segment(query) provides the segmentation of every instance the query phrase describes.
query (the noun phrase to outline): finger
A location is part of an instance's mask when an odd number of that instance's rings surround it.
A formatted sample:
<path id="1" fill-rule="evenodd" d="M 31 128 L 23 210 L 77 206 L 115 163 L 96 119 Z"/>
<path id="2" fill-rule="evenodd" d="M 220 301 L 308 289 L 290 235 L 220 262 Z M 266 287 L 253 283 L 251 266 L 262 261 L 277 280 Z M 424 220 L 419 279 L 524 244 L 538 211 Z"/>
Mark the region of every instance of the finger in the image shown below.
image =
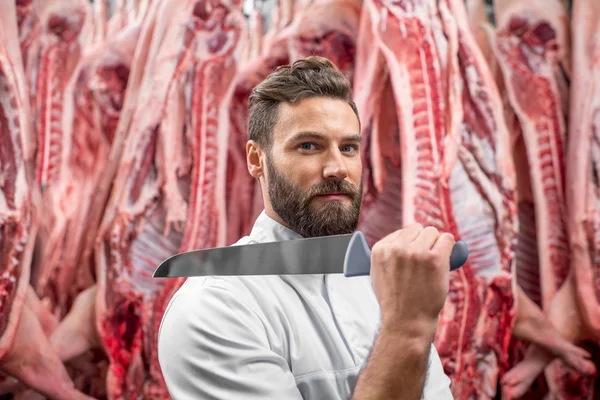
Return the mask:
<path id="1" fill-rule="evenodd" d="M 449 233 L 445 232 L 440 235 L 435 243 L 432 248 L 433 251 L 439 254 L 445 258 L 443 259 L 450 259 L 453 248 L 456 241 L 453 235 Z"/>
<path id="2" fill-rule="evenodd" d="M 423 226 L 419 223 L 415 223 L 410 225 L 400 231 L 398 236 L 394 242 L 399 242 L 399 241 L 408 243 L 414 241 L 423 230 Z"/>
<path id="3" fill-rule="evenodd" d="M 380 240 L 383 242 L 388 242 L 392 243 L 397 241 L 398 238 L 402 233 L 405 228 L 403 228 L 392 232 L 385 236 Z"/>
<path id="4" fill-rule="evenodd" d="M 433 249 L 432 248 L 438 239 L 440 235 L 439 231 L 435 227 L 429 226 L 424 228 L 413 241 L 410 245 L 427 250 Z"/>
<path id="5" fill-rule="evenodd" d="M 402 237 L 407 236 L 410 241 L 417 235 L 419 231 L 423 229 L 422 224 L 411 224 L 395 231 L 382 238 L 380 242 L 391 243 L 397 243 Z"/>
<path id="6" fill-rule="evenodd" d="M 578 353 L 578 355 L 584 358 L 591 358 L 591 354 L 587 351 L 584 349 L 570 343 L 569 342 L 570 348 L 572 345 L 572 351 Z"/>

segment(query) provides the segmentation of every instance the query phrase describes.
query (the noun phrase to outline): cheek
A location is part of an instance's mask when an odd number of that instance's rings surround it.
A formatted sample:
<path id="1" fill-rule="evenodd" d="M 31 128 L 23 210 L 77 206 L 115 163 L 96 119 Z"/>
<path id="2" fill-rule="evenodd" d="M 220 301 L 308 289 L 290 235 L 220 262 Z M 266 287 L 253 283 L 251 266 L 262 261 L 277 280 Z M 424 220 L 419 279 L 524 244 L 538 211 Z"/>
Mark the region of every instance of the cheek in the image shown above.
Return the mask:
<path id="1" fill-rule="evenodd" d="M 359 184 L 361 180 L 363 170 L 362 169 L 362 164 L 361 160 L 357 156 L 357 159 L 352 161 L 348 165 L 348 173 L 351 180 L 357 184 Z"/>
<path id="2" fill-rule="evenodd" d="M 286 175 L 298 185 L 304 189 L 305 189 L 320 181 L 322 176 L 320 164 L 314 160 L 310 161 L 307 157 L 303 159 L 297 159 L 292 162 L 290 162 L 285 165 L 286 171 Z"/>

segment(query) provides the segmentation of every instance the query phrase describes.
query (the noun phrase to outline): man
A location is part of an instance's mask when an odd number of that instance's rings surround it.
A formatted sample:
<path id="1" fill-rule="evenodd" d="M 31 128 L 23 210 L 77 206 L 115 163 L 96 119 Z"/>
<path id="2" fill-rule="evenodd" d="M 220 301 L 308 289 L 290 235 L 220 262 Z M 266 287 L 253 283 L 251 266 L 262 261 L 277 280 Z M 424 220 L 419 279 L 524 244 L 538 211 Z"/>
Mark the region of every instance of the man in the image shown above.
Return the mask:
<path id="1" fill-rule="evenodd" d="M 161 324 L 158 343 L 159 360 L 169 392 L 174 399 L 249 400 L 284 400 L 451 399 L 450 380 L 444 373 L 433 342 L 439 313 L 445 301 L 449 284 L 449 258 L 454 242 L 452 235 L 415 224 L 393 233 L 373 245 L 371 277 L 345 278 L 342 274 L 318 275 L 189 278 L 169 303 Z M 246 147 L 248 172 L 260 182 L 265 207 L 249 235 L 239 240 L 235 245 L 350 233 L 357 229 L 362 193 L 359 116 L 351 96 L 350 83 L 328 59 L 310 57 L 278 69 L 254 89 L 249 101 L 249 140 Z"/>

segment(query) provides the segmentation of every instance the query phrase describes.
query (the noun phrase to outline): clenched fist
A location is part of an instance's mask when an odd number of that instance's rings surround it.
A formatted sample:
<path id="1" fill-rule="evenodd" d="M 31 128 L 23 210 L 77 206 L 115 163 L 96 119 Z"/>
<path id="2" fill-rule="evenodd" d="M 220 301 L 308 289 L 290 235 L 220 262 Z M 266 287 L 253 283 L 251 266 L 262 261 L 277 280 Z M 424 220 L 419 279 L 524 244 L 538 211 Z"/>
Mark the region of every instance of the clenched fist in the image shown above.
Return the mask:
<path id="1" fill-rule="evenodd" d="M 449 260 L 456 239 L 450 233 L 441 233 L 434 227 L 424 227 L 420 224 L 412 224 L 385 237 L 373 246 L 371 256 L 371 276 L 375 293 L 380 305 L 382 316 L 382 327 L 390 331 L 400 331 L 406 335 L 418 337 L 433 336 L 437 325 L 438 316 L 444 304 L 449 288 Z"/>

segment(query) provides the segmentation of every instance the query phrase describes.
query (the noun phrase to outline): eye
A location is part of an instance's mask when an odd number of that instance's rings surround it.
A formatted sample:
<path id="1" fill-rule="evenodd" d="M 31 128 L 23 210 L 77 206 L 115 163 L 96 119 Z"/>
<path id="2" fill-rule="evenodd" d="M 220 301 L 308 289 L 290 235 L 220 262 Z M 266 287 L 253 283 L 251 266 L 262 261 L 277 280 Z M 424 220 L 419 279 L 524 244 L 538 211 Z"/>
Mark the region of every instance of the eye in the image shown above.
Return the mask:
<path id="1" fill-rule="evenodd" d="M 342 151 L 347 152 L 353 152 L 357 151 L 357 146 L 355 145 L 347 145 L 342 147 Z"/>
<path id="2" fill-rule="evenodd" d="M 308 150 L 308 151 L 312 150 L 316 150 L 316 145 L 313 143 L 303 143 L 298 146 L 303 150 Z M 312 149 L 311 147 L 312 145 Z"/>

